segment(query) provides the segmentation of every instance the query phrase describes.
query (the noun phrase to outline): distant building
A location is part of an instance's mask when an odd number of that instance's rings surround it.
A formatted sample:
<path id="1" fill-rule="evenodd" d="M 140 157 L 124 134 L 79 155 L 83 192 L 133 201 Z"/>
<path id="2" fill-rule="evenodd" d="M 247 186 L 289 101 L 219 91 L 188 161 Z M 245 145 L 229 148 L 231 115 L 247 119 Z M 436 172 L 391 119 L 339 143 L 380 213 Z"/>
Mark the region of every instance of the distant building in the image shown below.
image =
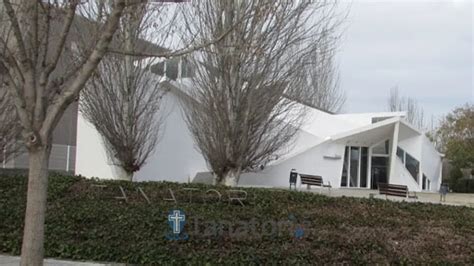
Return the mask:
<path id="1" fill-rule="evenodd" d="M 53 132 L 52 147 L 49 165 L 50 170 L 69 172 L 73 174 L 75 169 L 76 139 L 78 108 L 78 103 L 76 100 L 68 107 Z M 7 157 L 4 161 L 2 156 L 0 162 L 0 168 L 5 168 L 28 169 L 28 156 L 27 151 L 21 142 L 18 142 L 19 149 L 16 156 Z"/>
<path id="2" fill-rule="evenodd" d="M 50 170 L 64 171 L 74 173 L 75 169 L 76 155 L 76 137 L 78 118 L 78 112 L 79 106 L 78 101 L 74 101 L 66 110 L 53 132 L 52 147 L 49 165 Z M 56 76 L 64 75 L 66 70 L 70 70 L 69 66 L 74 64 L 77 59 L 73 54 L 78 48 L 78 44 L 82 43 L 92 36 L 96 36 L 97 30 L 100 29 L 97 23 L 80 15 L 76 14 L 66 41 L 64 56 L 60 58 L 57 69 L 53 72 L 52 76 Z M 20 140 L 17 144 L 19 149 L 15 156 L 4 157 L 3 147 L 0 147 L 0 168 L 7 168 L 24 169 L 28 168 L 28 155 L 23 145 Z M 167 49 L 156 45 L 144 40 L 140 39 L 136 42 L 137 49 L 145 53 L 162 53 L 168 51 Z M 63 27 L 62 25 L 63 21 L 59 19 L 52 19 L 50 26 L 52 32 L 60 32 Z M 64 14 L 64 10 L 58 9 L 54 9 L 51 11 L 60 14 Z M 111 46 L 117 46 L 117 42 L 112 41 Z M 0 69 L 0 75 L 3 75 L 5 70 Z M 6 88 L 0 87 L 0 91 Z"/>

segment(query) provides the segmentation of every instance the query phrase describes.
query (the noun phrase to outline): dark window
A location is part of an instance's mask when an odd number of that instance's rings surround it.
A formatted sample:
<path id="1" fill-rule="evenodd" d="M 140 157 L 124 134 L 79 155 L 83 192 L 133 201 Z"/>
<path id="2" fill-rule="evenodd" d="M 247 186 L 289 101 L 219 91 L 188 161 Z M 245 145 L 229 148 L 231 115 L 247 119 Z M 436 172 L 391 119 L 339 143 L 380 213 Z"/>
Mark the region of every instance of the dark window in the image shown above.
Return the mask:
<path id="1" fill-rule="evenodd" d="M 422 190 L 426 190 L 426 188 L 427 178 L 425 174 L 423 174 L 422 186 Z"/>
<path id="2" fill-rule="evenodd" d="M 371 188 L 373 189 L 377 189 L 378 187 L 378 183 L 387 183 L 387 173 L 389 162 L 388 164 L 389 158 L 387 157 L 372 157 L 371 160 L 372 161 L 371 166 L 372 167 L 371 172 L 372 176 L 371 181 Z"/>
<path id="3" fill-rule="evenodd" d="M 348 170 L 347 172 L 348 165 L 348 158 L 349 154 L 348 151 L 348 147 L 345 147 L 345 152 L 344 157 L 343 168 L 341 180 L 341 187 L 346 187 L 347 185 Z"/>
<path id="4" fill-rule="evenodd" d="M 350 156 L 350 187 L 358 187 L 358 180 L 359 162 L 359 153 L 360 155 L 359 147 L 351 147 Z"/>
<path id="5" fill-rule="evenodd" d="M 397 148 L 397 155 L 401 160 L 404 164 L 405 163 L 404 160 L 404 152 L 405 154 L 404 150 L 398 147 Z"/>
<path id="6" fill-rule="evenodd" d="M 373 117 L 372 120 L 372 124 L 388 119 L 393 117 Z"/>
<path id="7" fill-rule="evenodd" d="M 407 153 L 405 153 L 406 157 L 406 162 L 405 164 L 407 169 L 410 173 L 416 182 L 418 183 L 419 164 L 419 161 L 417 160 L 409 154 Z"/>
<path id="8" fill-rule="evenodd" d="M 360 187 L 367 187 L 367 179 L 368 169 L 367 171 L 368 163 L 368 148 L 366 147 L 362 147 L 361 150 L 361 161 L 360 180 Z"/>

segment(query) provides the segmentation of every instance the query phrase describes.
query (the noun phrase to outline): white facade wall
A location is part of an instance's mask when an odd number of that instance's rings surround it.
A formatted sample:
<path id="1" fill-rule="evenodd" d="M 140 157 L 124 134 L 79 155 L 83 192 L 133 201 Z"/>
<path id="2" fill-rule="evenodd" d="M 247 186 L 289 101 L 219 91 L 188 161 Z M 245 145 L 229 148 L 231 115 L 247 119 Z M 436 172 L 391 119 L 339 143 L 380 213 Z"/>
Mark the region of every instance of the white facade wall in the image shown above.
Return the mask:
<path id="1" fill-rule="evenodd" d="M 390 177 L 389 183 L 392 184 L 396 184 L 405 185 L 408 187 L 409 191 L 414 191 L 418 192 L 421 191 L 421 187 L 414 179 L 406 168 L 402 161 L 401 160 L 397 158 L 395 161 L 394 170 L 394 175 Z"/>
<path id="2" fill-rule="evenodd" d="M 162 135 L 154 152 L 150 157 L 147 164 L 136 174 L 135 180 L 139 181 L 154 180 L 152 181 L 164 180 L 180 182 L 185 182 L 192 181 L 197 172 L 208 171 L 206 163 L 202 155 L 198 150 L 183 118 L 182 112 L 178 98 L 173 93 L 168 93 L 165 97 L 162 102 L 167 104 L 164 109 L 167 114 L 164 125 L 164 130 Z"/>
<path id="3" fill-rule="evenodd" d="M 395 169 L 396 173 L 395 175 L 392 183 L 397 184 L 404 184 L 408 186 L 410 191 L 422 191 L 422 175 L 421 170 L 423 167 L 421 157 L 421 136 L 417 135 L 399 141 L 398 146 L 404 150 L 407 153 L 420 162 L 420 172 L 418 178 L 418 184 L 406 168 L 403 162 L 397 156 L 396 161 Z M 407 128 L 401 125 L 400 130 L 400 135 L 406 134 Z"/>
<path id="4" fill-rule="evenodd" d="M 398 146 L 404 150 L 420 162 L 420 169 L 419 180 L 416 191 L 422 191 L 423 174 L 425 174 L 430 181 L 431 182 L 430 191 L 435 192 L 438 190 L 441 183 L 441 173 L 442 157 L 436 150 L 430 140 L 423 134 L 414 136 L 410 134 L 411 129 L 403 125 L 400 129 L 401 130 L 400 135 L 405 137 L 405 139 L 401 140 Z M 415 181 L 409 174 L 410 180 L 405 182 Z M 402 162 L 398 159 L 402 166 L 403 166 Z M 407 170 L 406 174 L 410 173 Z"/>
<path id="5" fill-rule="evenodd" d="M 421 162 L 422 152 L 422 137 L 420 136 L 416 136 L 410 138 L 399 141 L 398 146 L 407 152 L 412 156 Z"/>
<path id="6" fill-rule="evenodd" d="M 112 179 L 116 176 L 114 166 L 107 164 L 108 160 L 105 148 L 101 137 L 94 127 L 88 122 L 84 118 L 80 113 L 78 117 L 77 133 L 76 162 L 75 175 L 82 175 L 88 177 L 98 177 L 104 179 Z"/>
<path id="7" fill-rule="evenodd" d="M 331 142 L 324 142 L 317 146 L 275 165 L 270 166 L 262 171 L 255 173 L 246 173 L 242 175 L 239 184 L 246 186 L 260 186 L 283 187 L 289 187 L 289 176 L 291 169 L 295 169 L 299 173 L 318 175 L 322 176 L 325 183 L 329 181 L 334 188 L 338 188 L 340 185 L 340 179 L 342 171 L 344 150 L 345 146 L 342 144 Z M 333 159 L 325 158 L 325 156 L 334 156 L 335 154 L 340 155 L 340 159 Z"/>
<path id="8" fill-rule="evenodd" d="M 162 103 L 164 104 L 161 110 L 166 115 L 163 126 L 164 126 L 159 142 L 154 152 L 147 161 L 147 162 L 134 176 L 134 181 L 154 180 L 152 181 L 164 180 L 180 182 L 187 182 L 193 178 L 198 171 L 207 171 L 207 167 L 204 159 L 195 146 L 186 124 L 183 118 L 178 100 L 174 94 L 168 93 L 163 99 Z M 76 174 L 91 177 L 98 177 L 106 179 L 118 179 L 119 173 L 116 167 L 110 164 L 101 137 L 92 125 L 79 114 L 78 121 L 77 145 Z"/>
<path id="9" fill-rule="evenodd" d="M 442 158 L 440 154 L 436 151 L 432 143 L 427 137 L 423 136 L 421 143 L 422 147 L 421 170 L 427 177 L 431 182 L 431 186 L 430 188 L 432 192 L 438 191 L 442 182 Z"/>
<path id="10" fill-rule="evenodd" d="M 332 115 L 315 109 L 309 109 L 308 115 L 293 144 L 284 150 L 282 155 L 261 171 L 242 174 L 239 185 L 248 186 L 288 187 L 290 169 L 296 169 L 298 173 L 302 173 L 322 176 L 325 183 L 330 182 L 333 188 L 339 188 L 340 184 L 344 157 L 344 150 L 346 145 L 362 146 L 373 146 L 378 142 L 389 138 L 392 143 L 393 135 L 393 122 L 387 121 L 384 125 L 371 127 L 373 117 L 395 116 L 399 113 L 360 114 Z M 134 175 L 134 181 L 163 180 L 181 182 L 190 182 L 198 172 L 205 172 L 210 171 L 203 157 L 198 150 L 183 118 L 179 100 L 176 95 L 171 92 L 164 96 L 162 112 L 167 114 L 164 120 L 164 126 L 160 140 L 155 150 L 141 170 Z M 97 177 L 109 179 L 118 178 L 117 168 L 109 163 L 102 140 L 95 128 L 80 115 L 78 119 L 77 144 L 76 174 L 92 177 Z M 421 172 L 426 174 L 432 182 L 431 187 L 433 191 L 439 188 L 440 180 L 441 158 L 432 145 L 425 137 L 421 136 L 410 128 L 401 124 L 398 145 L 407 152 L 420 161 Z M 421 184 L 415 182 L 400 160 L 396 157 L 393 176 L 389 177 L 390 183 L 407 185 L 411 191 L 421 191 Z M 331 137 L 345 132 L 349 132 L 346 137 L 339 140 L 331 140 Z M 369 178 L 368 182 L 370 185 L 370 164 L 371 158 L 369 156 Z M 423 176 L 420 174 L 420 183 Z"/>
<path id="11" fill-rule="evenodd" d="M 298 130 L 293 141 L 286 147 L 282 148 L 280 152 L 279 157 L 277 160 L 270 162 L 270 166 L 278 163 L 298 154 L 307 150 L 324 141 L 320 138 L 303 130 Z"/>

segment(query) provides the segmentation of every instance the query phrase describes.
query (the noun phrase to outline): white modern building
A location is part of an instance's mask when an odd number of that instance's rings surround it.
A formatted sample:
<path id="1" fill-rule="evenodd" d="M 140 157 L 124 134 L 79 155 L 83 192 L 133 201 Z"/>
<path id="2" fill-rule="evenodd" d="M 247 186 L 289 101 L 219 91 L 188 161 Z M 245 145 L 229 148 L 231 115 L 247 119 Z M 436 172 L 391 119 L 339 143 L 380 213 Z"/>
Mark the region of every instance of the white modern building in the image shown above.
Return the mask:
<path id="1" fill-rule="evenodd" d="M 441 181 L 442 155 L 436 151 L 433 145 L 425 135 L 405 121 L 406 112 L 347 114 L 334 114 L 308 107 L 308 114 L 296 137 L 294 145 L 282 156 L 256 172 L 243 173 L 238 185 L 247 186 L 288 187 L 289 183 L 289 174 L 292 168 L 301 173 L 323 176 L 324 183 L 330 182 L 333 188 L 346 187 L 350 188 L 375 189 L 378 182 L 407 185 L 410 191 L 438 191 Z M 170 89 L 164 99 L 166 114 L 164 132 L 153 154 L 143 168 L 134 175 L 134 180 L 140 181 L 151 180 L 155 181 L 162 180 L 181 182 L 189 182 L 201 180 L 210 175 L 208 167 L 203 157 L 198 150 L 183 118 L 179 100 L 186 96 L 182 83 L 167 80 L 164 84 Z M 119 177 L 116 167 L 110 164 L 100 135 L 79 113 L 77 128 L 77 144 L 75 173 L 85 176 L 113 179 Z"/>

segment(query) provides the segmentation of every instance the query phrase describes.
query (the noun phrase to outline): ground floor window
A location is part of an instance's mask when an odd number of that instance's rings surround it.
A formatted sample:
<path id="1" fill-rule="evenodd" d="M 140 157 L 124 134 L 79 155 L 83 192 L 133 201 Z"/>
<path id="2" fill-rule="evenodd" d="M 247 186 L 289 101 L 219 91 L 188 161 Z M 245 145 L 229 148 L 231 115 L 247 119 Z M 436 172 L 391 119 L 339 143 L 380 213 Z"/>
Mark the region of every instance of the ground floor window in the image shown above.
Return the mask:
<path id="1" fill-rule="evenodd" d="M 371 161 L 371 188 L 374 189 L 378 189 L 378 184 L 381 183 L 388 183 L 389 157 L 385 156 L 372 156 Z"/>
<path id="2" fill-rule="evenodd" d="M 419 183 L 419 169 L 420 165 L 419 161 L 412 156 L 401 148 L 397 146 L 397 155 L 405 166 L 406 168 L 417 183 Z M 422 186 L 422 187 L 426 186 L 425 182 L 423 179 Z"/>
<path id="3" fill-rule="evenodd" d="M 366 147 L 362 147 L 361 150 L 361 160 L 360 179 L 360 187 L 367 187 L 368 171 L 368 148 Z"/>
<path id="4" fill-rule="evenodd" d="M 358 147 L 351 147 L 350 158 L 350 187 L 358 187 L 359 165 L 360 155 L 360 148 Z"/>
<path id="5" fill-rule="evenodd" d="M 409 154 L 407 153 L 405 153 L 406 162 L 405 163 L 406 168 L 410 173 L 414 179 L 417 183 L 419 182 L 418 178 L 419 168 L 419 161 L 417 160 Z"/>
<path id="6" fill-rule="evenodd" d="M 341 187 L 367 187 L 368 181 L 368 147 L 347 146 L 345 149 L 343 168 L 341 179 Z"/>
<path id="7" fill-rule="evenodd" d="M 348 155 L 349 157 L 348 151 L 349 147 L 345 147 L 344 160 L 343 165 L 343 169 L 341 179 L 341 187 L 346 187 L 347 185 L 348 173 L 347 168 L 348 170 Z"/>
<path id="8" fill-rule="evenodd" d="M 397 147 L 397 155 L 404 164 L 405 162 L 405 151 L 399 147 Z"/>
<path id="9" fill-rule="evenodd" d="M 430 190 L 431 181 L 427 177 L 424 173 L 423 175 L 422 184 L 422 190 Z"/>

